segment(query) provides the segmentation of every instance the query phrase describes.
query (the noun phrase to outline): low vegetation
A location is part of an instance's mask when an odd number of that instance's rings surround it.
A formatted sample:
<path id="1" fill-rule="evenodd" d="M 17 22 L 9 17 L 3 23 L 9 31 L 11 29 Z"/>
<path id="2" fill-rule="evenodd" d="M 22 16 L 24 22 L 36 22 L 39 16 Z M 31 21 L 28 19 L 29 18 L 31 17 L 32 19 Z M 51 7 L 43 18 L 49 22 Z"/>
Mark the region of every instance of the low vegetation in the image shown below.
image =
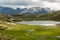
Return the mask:
<path id="1" fill-rule="evenodd" d="M 0 21 L 0 40 L 60 40 L 60 26 L 53 26 L 49 27 L 47 26 L 40 26 L 32 25 L 28 25 L 24 24 L 26 25 L 13 23 L 9 22 L 6 22 Z"/>
<path id="2" fill-rule="evenodd" d="M 28 20 L 51 20 L 60 21 L 60 11 L 56 11 L 58 12 L 55 12 L 47 14 L 41 14 L 27 15 L 23 14 L 25 15 L 21 14 L 22 15 L 15 15 L 9 16 L 11 15 L 0 14 L 0 40 L 60 40 L 60 25 L 54 26 L 41 26 L 31 25 L 21 24 L 17 24 L 13 22 L 21 21 L 25 20 L 23 21 Z"/>

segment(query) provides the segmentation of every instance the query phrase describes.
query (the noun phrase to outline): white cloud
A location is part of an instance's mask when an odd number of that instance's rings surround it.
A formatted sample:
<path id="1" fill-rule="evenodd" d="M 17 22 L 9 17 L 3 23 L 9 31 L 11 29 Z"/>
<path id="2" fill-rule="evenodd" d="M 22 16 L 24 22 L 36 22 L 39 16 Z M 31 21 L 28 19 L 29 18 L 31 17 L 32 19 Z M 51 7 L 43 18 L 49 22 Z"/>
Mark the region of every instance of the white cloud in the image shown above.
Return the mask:
<path id="1" fill-rule="evenodd" d="M 13 8 L 18 7 L 23 7 L 21 6 L 25 7 L 38 6 L 44 7 L 48 7 L 52 9 L 59 10 L 60 10 L 60 0 L 2 0 L 1 2 L 0 0 L 0 5 L 2 5 L 10 7 L 15 7 Z"/>
<path id="2" fill-rule="evenodd" d="M 32 0 L 32 2 L 38 2 L 40 0 Z"/>
<path id="3" fill-rule="evenodd" d="M 47 0 L 45 1 L 54 2 L 60 2 L 60 0 Z"/>
<path id="4" fill-rule="evenodd" d="M 60 10 L 60 3 L 58 2 L 59 3 L 55 2 L 51 2 L 53 3 L 45 1 L 44 4 L 45 7 L 49 7 L 49 8 L 57 10 Z"/>

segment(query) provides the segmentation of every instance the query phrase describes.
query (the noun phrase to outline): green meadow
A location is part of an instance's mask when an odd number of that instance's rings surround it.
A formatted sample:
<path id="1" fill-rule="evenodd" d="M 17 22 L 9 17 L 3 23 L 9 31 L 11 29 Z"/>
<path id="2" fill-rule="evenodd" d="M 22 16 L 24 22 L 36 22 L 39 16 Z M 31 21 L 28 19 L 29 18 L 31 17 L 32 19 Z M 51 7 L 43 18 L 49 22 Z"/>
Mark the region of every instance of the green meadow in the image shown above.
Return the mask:
<path id="1" fill-rule="evenodd" d="M 60 40 L 60 26 L 59 25 L 55 26 L 42 26 L 30 25 L 19 24 L 6 22 L 0 21 L 0 40 Z"/>

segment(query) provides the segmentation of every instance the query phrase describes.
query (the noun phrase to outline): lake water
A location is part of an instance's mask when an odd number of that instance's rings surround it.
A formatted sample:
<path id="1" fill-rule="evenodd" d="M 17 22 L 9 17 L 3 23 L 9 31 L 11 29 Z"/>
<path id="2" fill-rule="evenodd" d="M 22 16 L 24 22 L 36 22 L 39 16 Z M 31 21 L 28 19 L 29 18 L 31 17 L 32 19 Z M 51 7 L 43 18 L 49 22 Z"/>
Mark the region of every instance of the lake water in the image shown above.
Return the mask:
<path id="1" fill-rule="evenodd" d="M 21 21 L 23 22 L 18 22 L 16 23 L 23 24 L 34 25 L 38 25 L 41 26 L 39 25 L 44 26 L 56 26 L 56 24 L 60 24 L 60 22 L 54 21 Z"/>

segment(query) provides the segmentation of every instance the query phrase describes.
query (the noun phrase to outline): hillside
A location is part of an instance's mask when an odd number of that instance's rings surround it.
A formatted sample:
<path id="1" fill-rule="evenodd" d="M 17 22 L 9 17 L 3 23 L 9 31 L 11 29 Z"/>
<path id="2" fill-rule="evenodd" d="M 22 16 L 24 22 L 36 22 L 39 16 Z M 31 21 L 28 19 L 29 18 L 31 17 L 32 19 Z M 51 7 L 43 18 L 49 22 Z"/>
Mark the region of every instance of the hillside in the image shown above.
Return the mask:
<path id="1" fill-rule="evenodd" d="M 30 20 L 49 20 L 60 21 L 60 11 L 56 11 L 54 12 L 50 12 L 46 14 L 15 14 L 11 16 L 15 17 L 15 19 L 19 19 L 14 21 L 18 21 L 27 20 L 29 21 Z"/>
<path id="2" fill-rule="evenodd" d="M 14 18 L 13 16 L 0 13 L 0 20 L 2 21 L 13 22 Z"/>
<path id="3" fill-rule="evenodd" d="M 56 11 L 51 13 L 45 14 L 42 15 L 43 19 L 51 20 L 60 21 L 60 11 Z"/>
<path id="4" fill-rule="evenodd" d="M 49 20 L 60 21 L 60 11 L 56 11 L 54 12 L 50 12 L 46 14 L 20 14 L 8 15 L 0 13 L 0 20 L 11 22 L 24 21 L 22 20 L 26 21 L 37 20 Z"/>

